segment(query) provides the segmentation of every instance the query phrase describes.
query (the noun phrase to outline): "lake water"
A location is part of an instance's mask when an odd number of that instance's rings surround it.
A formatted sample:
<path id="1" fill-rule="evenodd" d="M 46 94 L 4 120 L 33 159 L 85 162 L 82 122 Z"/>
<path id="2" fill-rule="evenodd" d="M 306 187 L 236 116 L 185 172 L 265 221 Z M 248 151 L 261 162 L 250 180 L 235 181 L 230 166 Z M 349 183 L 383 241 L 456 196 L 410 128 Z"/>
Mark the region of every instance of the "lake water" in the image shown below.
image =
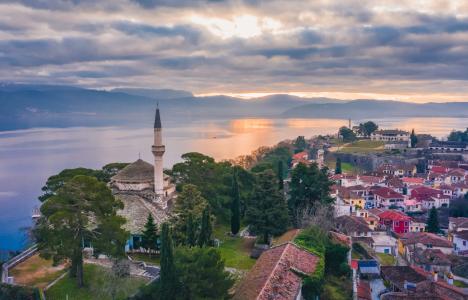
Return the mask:
<path id="1" fill-rule="evenodd" d="M 153 137 L 153 128 L 131 128 L 109 127 L 91 128 L 82 127 L 58 129 L 45 128 L 0 132 L 0 249 L 20 249 L 25 241 L 20 229 L 31 224 L 31 210 L 40 203 L 36 199 L 41 193 L 41 188 L 49 176 L 57 173 L 65 168 L 83 167 L 98 168 L 110 162 L 132 162 L 140 157 L 148 162 L 152 162 L 151 146 Z M 166 120 L 163 115 L 163 133 L 166 150 L 164 161 L 165 167 L 169 168 L 176 162 L 180 161 L 181 154 L 196 151 L 212 156 L 217 159 L 232 158 L 243 154 L 247 154 L 261 146 L 273 145 L 282 140 L 296 138 L 299 134 L 308 137 L 320 134 L 331 134 L 337 132 L 338 128 L 347 124 L 348 120 L 326 119 L 244 119 L 183 122 L 179 120 Z M 428 133 L 440 137 L 446 136 L 452 129 L 465 129 L 468 125 L 468 118 L 399 118 L 374 120 L 383 128 L 398 128 L 408 130 L 415 129 L 417 133 Z"/>

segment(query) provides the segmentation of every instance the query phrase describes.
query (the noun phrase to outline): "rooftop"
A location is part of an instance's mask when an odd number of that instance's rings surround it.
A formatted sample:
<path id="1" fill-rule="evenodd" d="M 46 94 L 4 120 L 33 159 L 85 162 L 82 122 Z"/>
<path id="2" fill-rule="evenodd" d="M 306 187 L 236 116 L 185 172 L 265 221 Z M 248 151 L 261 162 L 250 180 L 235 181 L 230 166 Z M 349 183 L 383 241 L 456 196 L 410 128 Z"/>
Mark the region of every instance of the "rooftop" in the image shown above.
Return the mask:
<path id="1" fill-rule="evenodd" d="M 154 181 L 154 169 L 153 165 L 140 159 L 128 165 L 120 171 L 114 176 L 112 178 L 113 181 L 128 182 L 150 182 Z"/>
<path id="2" fill-rule="evenodd" d="M 244 278 L 239 285 L 233 298 L 236 300 L 252 300 L 256 299 L 261 300 L 273 299 L 278 300 L 284 300 L 295 299 L 301 288 L 302 278 L 299 273 L 308 274 L 313 273 L 319 258 L 311 253 L 299 247 L 292 243 L 287 243 L 269 249 L 262 253 L 254 266 Z"/>

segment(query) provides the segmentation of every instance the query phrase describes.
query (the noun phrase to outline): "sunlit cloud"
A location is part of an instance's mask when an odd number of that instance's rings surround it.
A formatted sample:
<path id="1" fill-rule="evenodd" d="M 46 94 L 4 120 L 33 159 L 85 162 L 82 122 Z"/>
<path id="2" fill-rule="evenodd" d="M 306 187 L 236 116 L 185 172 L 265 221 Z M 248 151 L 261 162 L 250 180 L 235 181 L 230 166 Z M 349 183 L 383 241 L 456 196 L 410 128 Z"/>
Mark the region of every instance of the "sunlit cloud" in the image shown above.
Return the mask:
<path id="1" fill-rule="evenodd" d="M 422 102 L 435 101 L 468 101 L 468 2 L 463 0 L 387 1 L 356 0 L 344 1 L 268 1 L 229 0 L 223 1 L 197 0 L 113 0 L 103 1 L 81 0 L 67 1 L 53 0 L 49 1 L 5 0 L 0 5 L 0 81 L 46 84 L 65 84 L 106 89 L 121 87 L 169 88 L 188 90 L 200 95 L 222 94 L 248 99 L 281 93 L 304 97 L 328 97 L 346 100 L 368 98 Z"/>

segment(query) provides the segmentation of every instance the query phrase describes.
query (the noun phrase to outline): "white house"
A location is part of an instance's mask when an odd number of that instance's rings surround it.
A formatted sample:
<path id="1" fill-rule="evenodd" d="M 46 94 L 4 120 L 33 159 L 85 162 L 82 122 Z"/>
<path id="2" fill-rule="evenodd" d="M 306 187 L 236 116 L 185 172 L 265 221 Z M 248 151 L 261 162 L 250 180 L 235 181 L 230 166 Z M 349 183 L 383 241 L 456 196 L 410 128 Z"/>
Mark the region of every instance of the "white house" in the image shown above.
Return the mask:
<path id="1" fill-rule="evenodd" d="M 373 247 L 375 252 L 395 255 L 396 254 L 397 244 L 397 240 L 393 237 L 384 232 L 377 231 L 372 233 L 372 237 L 374 241 Z"/>
<path id="2" fill-rule="evenodd" d="M 466 251 L 468 251 L 468 230 L 465 230 L 456 232 L 452 233 L 453 239 L 452 243 L 453 241 L 454 250 L 458 253 Z"/>

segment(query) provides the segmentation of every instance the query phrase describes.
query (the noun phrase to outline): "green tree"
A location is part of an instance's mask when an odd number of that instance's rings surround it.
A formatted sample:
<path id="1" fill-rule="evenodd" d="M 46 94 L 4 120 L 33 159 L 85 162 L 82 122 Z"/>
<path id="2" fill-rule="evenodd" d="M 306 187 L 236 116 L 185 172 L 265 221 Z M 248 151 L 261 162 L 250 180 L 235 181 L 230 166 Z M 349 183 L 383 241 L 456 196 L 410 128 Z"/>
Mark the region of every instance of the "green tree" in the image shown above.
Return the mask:
<path id="1" fill-rule="evenodd" d="M 287 205 L 277 187 L 275 174 L 272 170 L 268 170 L 259 174 L 252 198 L 252 202 L 246 213 L 246 220 L 249 225 L 252 232 L 262 235 L 264 243 L 268 243 L 270 235 L 277 235 L 282 233 L 286 230 L 288 223 Z"/>
<path id="2" fill-rule="evenodd" d="M 47 258 L 52 257 L 56 263 L 68 258 L 71 262 L 70 277 L 77 277 L 77 283 L 79 287 L 83 286 L 83 253 L 84 243 L 90 243 L 96 245 L 96 249 L 111 256 L 123 256 L 124 247 L 128 234 L 120 227 L 125 223 L 125 219 L 116 215 L 117 210 L 123 208 L 123 204 L 115 199 L 105 183 L 98 181 L 96 178 L 80 175 L 66 182 L 51 196 L 41 205 L 41 212 L 43 216 L 39 220 L 34 232 L 41 255 Z"/>
<path id="3" fill-rule="evenodd" d="M 307 147 L 307 143 L 304 136 L 298 136 L 295 141 L 294 144 L 296 151 L 299 152 L 304 151 Z"/>
<path id="4" fill-rule="evenodd" d="M 330 188 L 332 184 L 324 170 L 319 170 L 316 164 L 308 166 L 304 164 L 300 163 L 293 170 L 291 174 L 291 182 L 289 186 L 289 196 L 288 205 L 292 222 L 295 227 L 300 228 L 304 219 L 314 214 L 316 208 L 318 204 L 325 205 L 330 205 L 334 202 L 330 195 Z"/>
<path id="5" fill-rule="evenodd" d="M 200 232 L 198 238 L 198 245 L 199 247 L 208 246 L 210 245 L 212 238 L 212 232 L 213 230 L 211 222 L 211 216 L 209 208 L 210 207 L 206 207 L 204 211 L 202 216 Z"/>
<path id="6" fill-rule="evenodd" d="M 195 246 L 196 242 L 196 238 L 197 232 L 196 227 L 197 225 L 193 218 L 193 214 L 191 213 L 189 213 L 187 223 L 186 229 L 187 227 L 186 234 L 186 242 L 187 246 L 191 247 Z"/>
<path id="7" fill-rule="evenodd" d="M 145 223 L 143 232 L 142 236 L 143 240 L 143 246 L 147 249 L 149 250 L 150 255 L 150 257 L 153 250 L 157 250 L 158 231 L 157 226 L 154 221 L 154 219 L 151 213 L 148 214 L 146 225 Z"/>
<path id="8" fill-rule="evenodd" d="M 199 153 L 193 152 L 182 155 L 183 162 L 175 164 L 170 172 L 175 182 L 179 192 L 183 191 L 183 186 L 189 184 L 195 185 L 200 192 L 202 197 L 208 201 L 214 215 L 222 220 L 229 221 L 230 215 L 230 211 L 231 197 L 230 199 L 232 172 L 233 168 L 229 162 L 216 162 L 213 158 Z"/>
<path id="9" fill-rule="evenodd" d="M 367 122 L 359 124 L 359 129 L 360 133 L 367 137 L 371 135 L 372 133 L 378 129 L 378 125 L 375 123 L 371 121 L 367 121 Z"/>
<path id="10" fill-rule="evenodd" d="M 281 192 L 284 188 L 284 170 L 283 166 L 284 164 L 282 160 L 278 161 L 278 172 L 277 170 L 278 177 L 278 187 Z"/>
<path id="11" fill-rule="evenodd" d="M 403 188 L 403 192 L 402 190 L 403 194 L 403 195 L 407 195 L 408 193 L 408 187 L 405 185 Z"/>
<path id="12" fill-rule="evenodd" d="M 233 173 L 232 186 L 232 193 L 231 198 L 232 196 L 231 211 L 231 233 L 235 235 L 239 232 L 240 228 L 240 200 L 239 187 L 237 179 L 237 173 L 235 172 Z"/>
<path id="13" fill-rule="evenodd" d="M 356 136 L 354 132 L 352 130 L 347 127 L 344 126 L 339 129 L 339 135 L 343 140 L 345 142 L 351 142 L 356 140 Z"/>
<path id="14" fill-rule="evenodd" d="M 467 142 L 468 142 L 468 127 L 464 132 L 462 131 L 453 131 L 449 134 L 448 139 L 448 141 Z"/>
<path id="15" fill-rule="evenodd" d="M 338 157 L 336 160 L 335 173 L 336 174 L 342 174 L 341 158 Z"/>
<path id="16" fill-rule="evenodd" d="M 418 139 L 415 133 L 415 132 L 413 128 L 410 136 L 410 140 L 411 148 L 415 148 L 417 144 L 418 140 Z"/>
<path id="17" fill-rule="evenodd" d="M 170 235 L 170 231 L 168 223 L 163 223 L 161 230 L 161 247 L 160 266 L 161 264 L 159 284 L 160 283 L 159 289 L 159 293 L 160 299 L 176 299 L 175 295 L 176 295 L 179 287 L 174 260 L 173 248 L 172 239 Z"/>
<path id="18" fill-rule="evenodd" d="M 189 215 L 192 215 L 193 221 L 196 223 L 194 227 L 197 228 L 202 217 L 203 212 L 208 205 L 207 201 L 202 197 L 201 193 L 195 185 L 189 184 L 183 185 L 182 191 L 179 195 L 176 202 L 175 202 L 172 221 L 174 231 L 173 232 L 174 237 L 177 244 L 184 244 L 187 240 L 186 236 L 188 219 Z"/>
<path id="19" fill-rule="evenodd" d="M 438 218 L 438 213 L 436 208 L 434 207 L 432 207 L 429 213 L 429 215 L 427 223 L 427 231 L 433 233 L 439 233 L 440 231 L 439 223 Z"/>
<path id="20" fill-rule="evenodd" d="M 102 180 L 104 176 L 101 171 L 91 169 L 83 168 L 76 168 L 74 169 L 65 169 L 58 174 L 49 177 L 45 184 L 42 188 L 43 194 L 39 198 L 40 201 L 43 202 L 54 195 L 55 195 L 58 190 L 67 182 L 71 180 L 75 177 L 79 175 L 94 177 L 98 179 L 98 180 Z"/>
<path id="21" fill-rule="evenodd" d="M 234 281 L 229 272 L 225 271 L 224 263 L 218 250 L 211 248 L 181 248 L 176 251 L 176 262 L 177 276 L 181 283 L 181 287 L 178 292 L 177 299 L 214 300 L 229 299 L 229 290 L 233 285 Z"/>

